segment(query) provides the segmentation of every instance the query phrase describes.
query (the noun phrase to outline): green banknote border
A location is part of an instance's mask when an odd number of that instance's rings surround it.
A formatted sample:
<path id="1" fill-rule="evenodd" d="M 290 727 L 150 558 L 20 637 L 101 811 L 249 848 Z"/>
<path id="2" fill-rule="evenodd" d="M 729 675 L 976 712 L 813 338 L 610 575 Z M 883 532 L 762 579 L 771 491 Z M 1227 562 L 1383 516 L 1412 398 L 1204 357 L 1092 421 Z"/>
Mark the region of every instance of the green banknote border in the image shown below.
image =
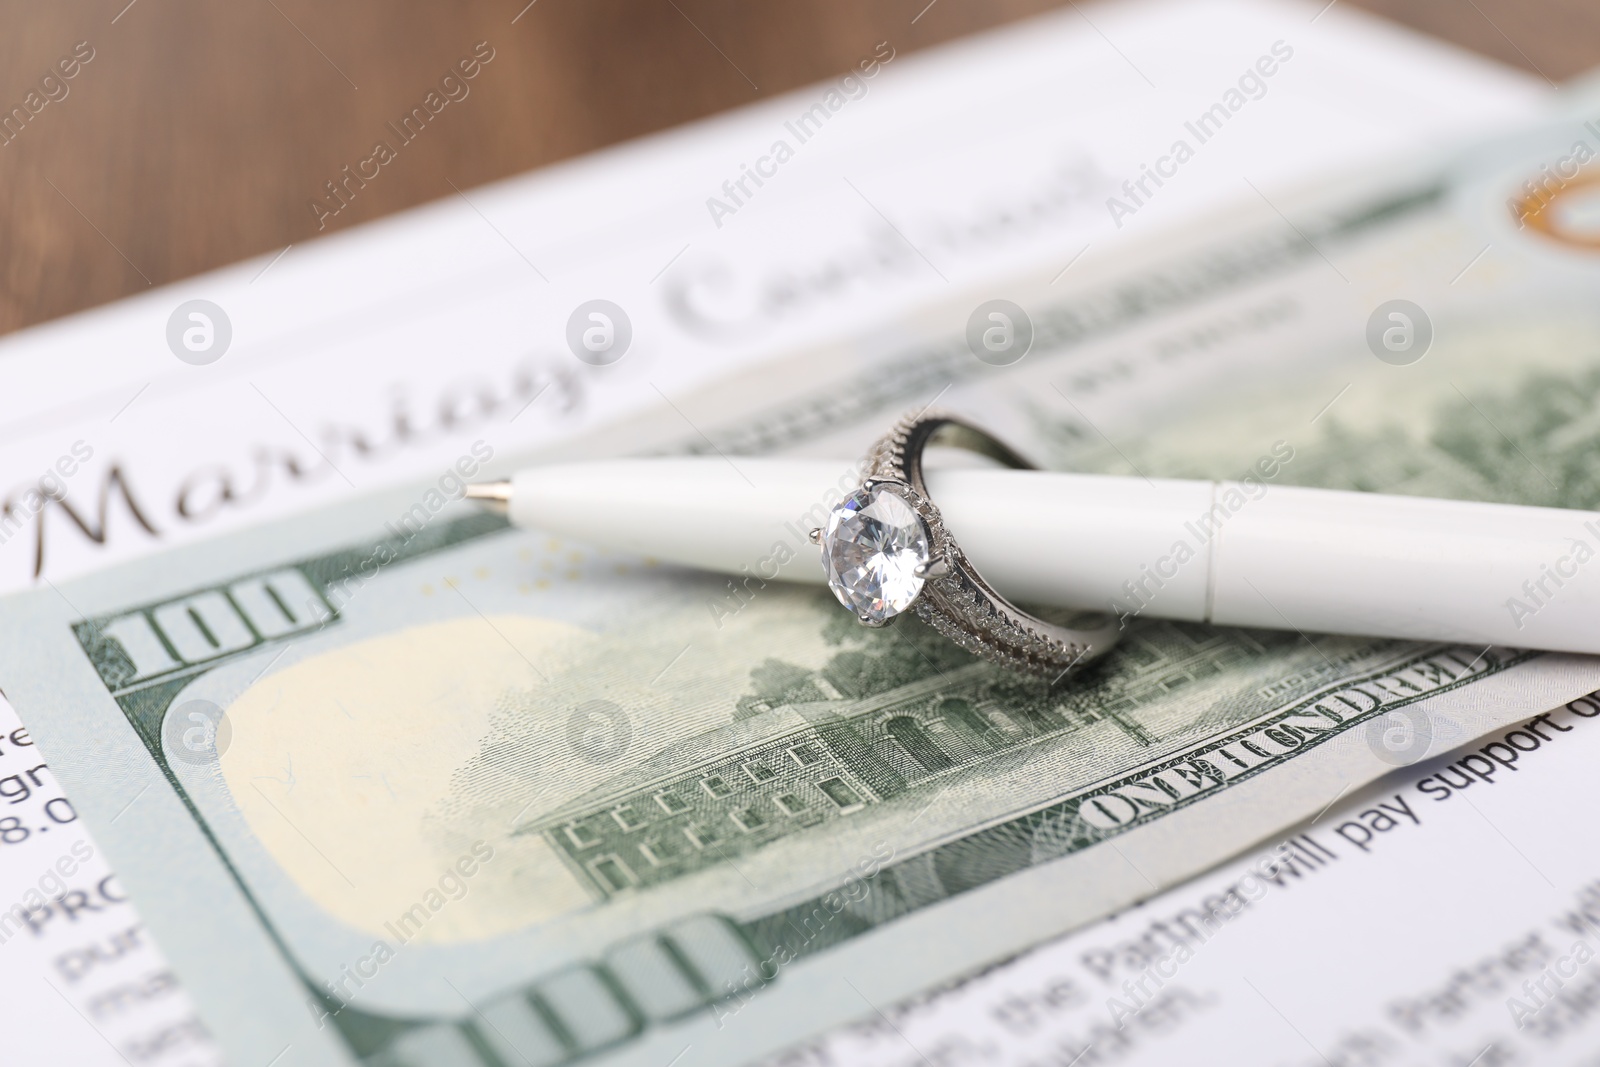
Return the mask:
<path id="1" fill-rule="evenodd" d="M 253 642 L 187 669 L 181 668 L 126 687 L 118 683 L 128 669 L 127 656 L 104 630 L 107 624 L 137 612 L 147 617 L 159 606 L 226 589 L 223 585 L 192 588 L 147 604 L 103 613 L 71 624 L 73 635 L 115 702 L 289 966 L 305 985 L 309 999 L 324 1002 L 352 1055 L 363 1056 L 376 1033 L 404 1029 L 404 1024 L 384 1027 L 380 1016 L 345 1021 L 345 1013 L 336 1013 L 337 1004 L 301 970 L 297 957 L 228 855 L 207 820 L 171 768 L 162 745 L 161 725 L 173 699 L 198 676 L 269 647 L 342 622 L 343 615 L 328 593 L 336 582 L 360 582 L 363 568 L 383 549 L 388 549 L 389 567 L 417 559 L 512 528 L 505 517 L 485 513 L 463 517 L 409 534 L 392 535 L 297 562 L 265 568 L 239 576 L 231 585 L 259 575 L 298 571 L 321 597 L 324 613 L 311 625 L 268 636 L 252 627 Z"/>

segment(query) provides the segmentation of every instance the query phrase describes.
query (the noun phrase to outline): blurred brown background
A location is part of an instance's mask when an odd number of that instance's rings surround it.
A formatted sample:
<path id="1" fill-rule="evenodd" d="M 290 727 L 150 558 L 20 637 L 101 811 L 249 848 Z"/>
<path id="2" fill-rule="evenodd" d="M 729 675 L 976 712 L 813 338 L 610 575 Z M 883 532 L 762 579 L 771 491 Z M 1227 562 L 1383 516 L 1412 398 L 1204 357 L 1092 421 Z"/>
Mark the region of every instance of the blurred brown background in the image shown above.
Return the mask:
<path id="1" fill-rule="evenodd" d="M 80 40 L 93 47 L 93 59 L 0 152 L 0 332 L 6 332 L 306 239 L 319 229 L 307 202 L 344 166 L 365 158 L 386 124 L 405 112 L 480 40 L 496 51 L 463 104 L 422 136 L 326 226 L 336 230 L 463 189 L 836 75 L 889 39 L 900 54 L 1061 5 L 1061 0 L 829 0 L 779 4 L 769 0 L 527 0 L 459 0 L 453 3 L 285 0 L 89 0 L 41 6 L 34 0 L 0 0 L 0 114 L 9 113 Z M 1593 0 L 1360 0 L 1366 9 L 1558 82 L 1600 63 L 1600 5 Z"/>

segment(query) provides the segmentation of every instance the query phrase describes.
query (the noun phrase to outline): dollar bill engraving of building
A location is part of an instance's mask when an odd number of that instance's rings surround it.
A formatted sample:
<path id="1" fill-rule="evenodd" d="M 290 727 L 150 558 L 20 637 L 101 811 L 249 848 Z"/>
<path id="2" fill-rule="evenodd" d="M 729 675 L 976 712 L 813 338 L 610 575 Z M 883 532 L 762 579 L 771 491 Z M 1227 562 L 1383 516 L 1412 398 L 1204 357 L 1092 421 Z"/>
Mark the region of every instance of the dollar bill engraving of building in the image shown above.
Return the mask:
<path id="1" fill-rule="evenodd" d="M 864 691 L 842 670 L 806 671 L 772 660 L 754 673 L 762 694 L 741 698 L 732 722 L 665 751 L 517 832 L 541 834 L 599 900 L 672 880 L 795 834 L 812 830 L 1014 751 L 1086 730 L 1113 729 L 1146 746 L 1152 739 L 1134 713 L 1191 683 L 1220 674 L 1262 652 L 1255 635 L 1161 622 L 1132 633 L 1118 653 L 1119 667 L 1100 685 L 1034 689 L 987 665 L 968 661 L 881 689 Z"/>

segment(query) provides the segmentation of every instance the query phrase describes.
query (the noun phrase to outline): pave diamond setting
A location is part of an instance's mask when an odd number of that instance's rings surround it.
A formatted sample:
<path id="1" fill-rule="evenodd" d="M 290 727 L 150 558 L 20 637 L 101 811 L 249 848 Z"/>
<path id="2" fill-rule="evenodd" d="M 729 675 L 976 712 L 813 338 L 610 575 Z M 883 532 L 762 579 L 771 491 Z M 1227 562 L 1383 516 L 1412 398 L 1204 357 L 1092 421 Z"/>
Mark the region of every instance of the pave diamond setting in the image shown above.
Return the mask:
<path id="1" fill-rule="evenodd" d="M 908 610 L 964 649 L 997 665 L 1047 678 L 1052 685 L 1117 644 L 1121 628 L 1110 617 L 1080 614 L 1061 623 L 1047 621 L 1013 606 L 979 575 L 945 526 L 939 509 L 928 497 L 922 469 L 922 451 L 934 439 L 976 452 L 1013 469 L 1036 469 L 1028 459 L 974 425 L 952 414 L 925 409 L 901 419 L 865 456 L 863 485 L 829 512 L 825 526 L 810 530 L 810 539 L 821 547 L 828 584 L 839 601 L 866 626 L 882 626 Z"/>
<path id="2" fill-rule="evenodd" d="M 831 510 L 820 538 L 829 587 L 840 602 L 865 624 L 880 627 L 910 607 L 924 588 L 931 555 L 929 530 L 910 497 L 909 487 L 889 482 L 867 482 Z"/>

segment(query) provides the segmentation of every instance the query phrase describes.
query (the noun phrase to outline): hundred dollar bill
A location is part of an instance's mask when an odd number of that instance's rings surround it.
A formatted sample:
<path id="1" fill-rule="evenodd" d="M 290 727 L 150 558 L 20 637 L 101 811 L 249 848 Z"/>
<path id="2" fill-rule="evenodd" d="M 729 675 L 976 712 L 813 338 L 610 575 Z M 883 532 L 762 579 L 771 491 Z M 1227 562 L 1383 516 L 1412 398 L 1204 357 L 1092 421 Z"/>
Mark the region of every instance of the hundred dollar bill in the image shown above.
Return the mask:
<path id="1" fill-rule="evenodd" d="M 517 530 L 458 503 L 463 479 L 481 474 L 489 442 L 428 484 L 264 527 L 9 601 L 0 623 L 0 676 L 237 1063 L 435 1065 L 740 1063 L 996 960 L 1192 877 L 1394 767 L 1600 688 L 1596 661 L 1509 648 L 1335 637 L 1158 622 L 1150 612 L 1182 551 L 1152 560 L 1105 606 L 1127 622 L 1121 645 L 1089 673 L 1052 685 L 976 662 L 911 619 L 884 631 L 862 630 L 826 596 L 772 578 L 816 561 L 801 521 L 745 581 L 698 575 Z M 594 447 L 717 452 L 728 460 L 729 493 L 746 489 L 738 455 L 774 449 L 851 456 L 899 410 L 934 399 L 973 412 L 1053 464 L 1128 473 L 1249 478 L 1250 493 L 1196 520 L 1191 552 L 1229 515 L 1285 482 L 1594 507 L 1600 331 L 1585 301 L 1595 267 L 1570 201 L 1581 185 L 1519 193 L 1519 183 L 1582 131 L 1576 122 L 1373 186 L 1247 208 L 1156 252 L 1108 256 L 1070 286 L 1021 278 L 1006 297 L 1027 316 L 1025 359 L 985 359 L 966 337 L 988 294 L 900 323 L 896 340 L 809 354 L 706 390 Z M 1506 595 L 1531 611 L 1561 590 L 1541 573 Z M 1583 564 L 1575 547 L 1553 545 L 1551 569 Z"/>

